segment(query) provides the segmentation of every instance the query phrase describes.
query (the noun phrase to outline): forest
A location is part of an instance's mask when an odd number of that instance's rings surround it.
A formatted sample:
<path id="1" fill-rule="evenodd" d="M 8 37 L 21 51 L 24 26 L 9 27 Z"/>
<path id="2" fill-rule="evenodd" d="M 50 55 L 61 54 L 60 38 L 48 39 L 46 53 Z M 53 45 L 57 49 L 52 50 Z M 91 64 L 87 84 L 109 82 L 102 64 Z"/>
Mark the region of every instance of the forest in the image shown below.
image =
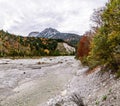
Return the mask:
<path id="1" fill-rule="evenodd" d="M 92 20 L 94 24 L 92 26 L 90 31 L 87 31 L 81 39 L 79 43 L 77 53 L 77 57 L 81 60 L 83 64 L 87 65 L 92 69 L 96 67 L 101 66 L 101 71 L 109 71 L 117 74 L 117 76 L 120 76 L 120 0 L 110 0 L 106 5 L 105 7 L 100 8 L 96 9 L 91 17 L 91 21 Z"/>
<path id="2" fill-rule="evenodd" d="M 28 56 L 30 57 L 35 56 L 39 56 L 60 55 L 59 52 L 60 51 L 55 50 L 57 46 L 58 42 L 65 42 L 61 40 L 56 40 L 43 38 L 33 37 L 27 37 L 17 36 L 9 33 L 2 30 L 0 30 L 0 57 L 11 57 L 9 56 L 13 57 L 18 56 L 23 57 Z"/>

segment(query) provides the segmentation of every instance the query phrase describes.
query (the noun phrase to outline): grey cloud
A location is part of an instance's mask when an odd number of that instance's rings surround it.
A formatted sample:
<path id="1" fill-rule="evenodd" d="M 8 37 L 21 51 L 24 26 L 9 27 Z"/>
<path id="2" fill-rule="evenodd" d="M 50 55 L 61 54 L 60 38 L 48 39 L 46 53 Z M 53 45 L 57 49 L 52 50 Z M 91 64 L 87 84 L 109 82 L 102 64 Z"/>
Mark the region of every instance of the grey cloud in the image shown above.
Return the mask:
<path id="1" fill-rule="evenodd" d="M 34 31 L 40 31 L 47 27 L 53 27 L 63 32 L 78 32 L 76 33 L 81 34 L 83 33 L 87 30 L 89 30 L 90 19 L 90 15 L 92 14 L 94 8 L 97 8 L 103 6 L 107 0 L 64 0 L 0 0 L 0 28 L 8 31 L 12 33 L 23 35 L 27 35 L 29 32 Z"/>

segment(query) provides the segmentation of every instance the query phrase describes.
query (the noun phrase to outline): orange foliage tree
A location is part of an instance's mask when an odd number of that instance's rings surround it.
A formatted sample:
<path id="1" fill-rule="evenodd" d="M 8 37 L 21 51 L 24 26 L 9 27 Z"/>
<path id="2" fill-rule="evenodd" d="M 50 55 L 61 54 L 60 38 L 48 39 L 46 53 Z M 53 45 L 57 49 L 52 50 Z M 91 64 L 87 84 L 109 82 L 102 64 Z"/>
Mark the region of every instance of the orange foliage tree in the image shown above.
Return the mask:
<path id="1" fill-rule="evenodd" d="M 77 51 L 77 57 L 79 58 L 83 58 L 84 56 L 88 56 L 89 50 L 90 52 L 90 46 L 89 48 L 90 44 L 90 37 L 85 35 L 80 39 L 80 40 Z"/>

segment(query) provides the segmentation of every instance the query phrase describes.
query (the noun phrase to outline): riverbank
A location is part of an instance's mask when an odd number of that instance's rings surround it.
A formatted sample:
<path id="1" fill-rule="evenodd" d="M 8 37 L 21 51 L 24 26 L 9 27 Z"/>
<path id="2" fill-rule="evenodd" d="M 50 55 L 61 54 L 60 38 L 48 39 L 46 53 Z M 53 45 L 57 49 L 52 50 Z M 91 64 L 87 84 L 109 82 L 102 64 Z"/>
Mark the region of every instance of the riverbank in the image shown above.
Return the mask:
<path id="1" fill-rule="evenodd" d="M 85 69 L 85 67 L 77 71 L 75 75 L 68 85 L 66 89 L 64 91 L 62 95 L 62 93 L 54 98 L 49 100 L 44 106 L 58 106 L 80 106 L 75 103 L 79 102 L 80 103 L 82 98 L 82 102 L 83 101 L 85 106 L 120 106 L 119 103 L 120 105 L 120 79 L 116 79 L 115 75 L 113 75 L 108 72 L 102 73 L 100 72 L 100 68 L 96 68 L 93 73 L 88 74 L 87 71 L 87 66 Z M 84 105 L 79 105 L 82 106 Z"/>

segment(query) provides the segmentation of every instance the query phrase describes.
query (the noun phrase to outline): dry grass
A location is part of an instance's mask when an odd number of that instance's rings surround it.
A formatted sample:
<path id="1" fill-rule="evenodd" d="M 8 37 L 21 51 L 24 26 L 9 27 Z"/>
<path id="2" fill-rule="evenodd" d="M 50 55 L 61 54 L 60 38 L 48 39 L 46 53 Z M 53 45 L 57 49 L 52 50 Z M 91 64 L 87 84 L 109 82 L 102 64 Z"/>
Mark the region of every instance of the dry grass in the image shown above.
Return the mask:
<path id="1" fill-rule="evenodd" d="M 98 66 L 93 69 L 89 69 L 87 72 L 86 70 L 86 75 L 92 74 L 93 73 L 99 69 L 101 67 Z"/>
<path id="2" fill-rule="evenodd" d="M 76 93 L 72 93 L 74 94 L 71 96 L 71 101 L 72 101 L 78 106 L 85 106 L 82 99 L 80 95 Z"/>

